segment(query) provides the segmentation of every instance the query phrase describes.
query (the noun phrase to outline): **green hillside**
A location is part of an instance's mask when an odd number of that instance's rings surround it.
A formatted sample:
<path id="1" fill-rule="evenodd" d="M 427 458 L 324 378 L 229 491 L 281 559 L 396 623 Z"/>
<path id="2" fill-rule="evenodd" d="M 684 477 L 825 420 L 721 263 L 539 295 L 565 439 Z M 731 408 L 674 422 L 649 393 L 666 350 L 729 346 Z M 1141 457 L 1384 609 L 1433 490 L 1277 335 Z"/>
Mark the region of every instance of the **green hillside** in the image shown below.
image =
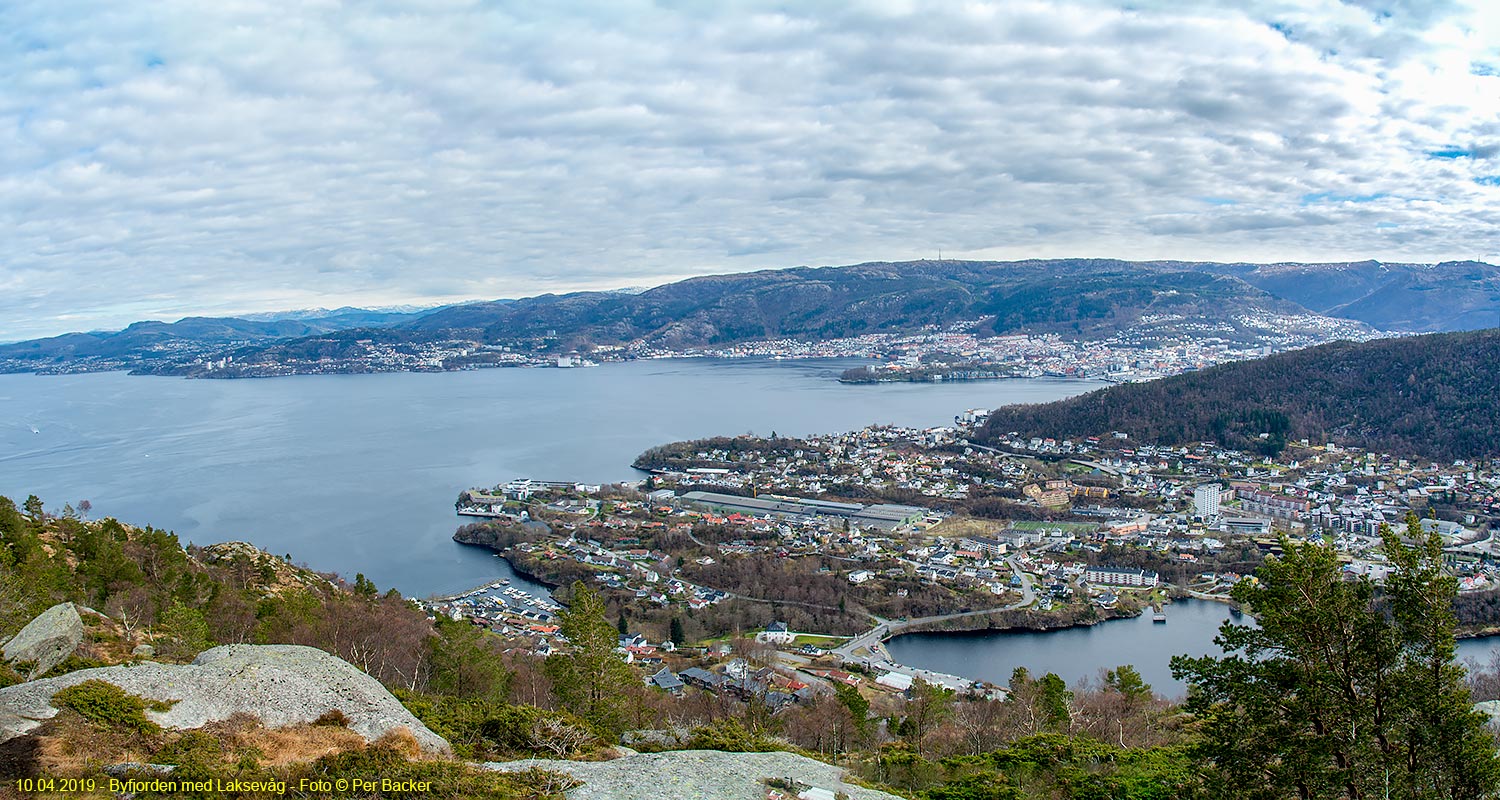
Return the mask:
<path id="1" fill-rule="evenodd" d="M 1008 433 L 1059 438 L 1125 432 L 1135 441 L 1171 444 L 1207 440 L 1238 448 L 1276 452 L 1288 441 L 1303 438 L 1439 459 L 1486 458 L 1500 453 L 1500 405 L 1494 401 L 1500 382 L 1500 329 L 1427 335 L 1354 344 L 1342 342 L 1214 368 L 1147 383 L 1119 385 L 1055 403 L 1003 407 L 994 412 L 980 438 L 994 440 Z"/>

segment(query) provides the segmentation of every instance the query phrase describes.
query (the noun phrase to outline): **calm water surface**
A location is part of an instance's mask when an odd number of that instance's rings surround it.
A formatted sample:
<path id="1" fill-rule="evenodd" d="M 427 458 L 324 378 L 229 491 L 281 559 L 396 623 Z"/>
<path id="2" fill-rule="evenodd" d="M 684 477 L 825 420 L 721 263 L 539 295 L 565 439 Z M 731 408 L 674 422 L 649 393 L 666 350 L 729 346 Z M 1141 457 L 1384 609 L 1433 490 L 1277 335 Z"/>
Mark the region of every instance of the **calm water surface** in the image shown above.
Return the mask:
<path id="1" fill-rule="evenodd" d="M 887 648 L 897 663 L 1006 685 L 1014 668 L 1026 667 L 1034 677 L 1053 671 L 1073 686 L 1084 680 L 1099 682 L 1102 671 L 1128 664 L 1136 667 L 1157 692 L 1173 698 L 1184 694 L 1186 686 L 1172 678 L 1168 663 L 1173 655 L 1199 656 L 1222 653 L 1212 642 L 1220 625 L 1231 616 L 1227 605 L 1208 601 L 1183 600 L 1167 605 L 1168 623 L 1156 624 L 1149 613 L 1133 619 L 1113 620 L 1093 626 L 1041 632 L 918 633 L 899 636 L 887 642 Z M 1470 659 L 1487 667 L 1494 652 L 1500 652 L 1500 637 L 1459 640 L 1458 660 Z M 1247 615 L 1240 622 L 1250 624 Z"/>
<path id="2" fill-rule="evenodd" d="M 629 465 L 645 448 L 668 441 L 745 433 L 797 435 L 853 430 L 876 422 L 920 426 L 947 424 L 966 408 L 1058 399 L 1097 387 L 1095 382 L 1044 379 L 941 384 L 841 385 L 834 378 L 856 360 L 772 361 L 687 359 L 623 363 L 585 369 L 499 369 L 458 373 L 319 376 L 229 381 L 142 377 L 111 373 L 65 376 L 0 375 L 0 493 L 19 501 L 35 493 L 53 510 L 88 498 L 96 515 L 167 528 L 198 544 L 240 539 L 322 570 L 364 575 L 413 595 L 456 591 L 512 574 L 501 559 L 450 541 L 457 523 L 452 504 L 461 489 L 520 477 L 607 482 L 640 478 Z"/>

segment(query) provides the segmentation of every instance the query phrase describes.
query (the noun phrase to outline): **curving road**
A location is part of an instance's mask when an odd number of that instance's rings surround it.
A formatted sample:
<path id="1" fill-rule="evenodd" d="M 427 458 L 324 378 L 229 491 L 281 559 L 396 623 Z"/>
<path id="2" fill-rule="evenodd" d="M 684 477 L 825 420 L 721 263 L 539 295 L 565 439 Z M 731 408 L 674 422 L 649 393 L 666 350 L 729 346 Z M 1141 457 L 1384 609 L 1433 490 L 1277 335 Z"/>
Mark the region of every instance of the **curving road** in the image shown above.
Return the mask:
<path id="1" fill-rule="evenodd" d="M 876 618 L 877 624 L 870 630 L 851 639 L 841 646 L 830 651 L 841 659 L 889 669 L 895 665 L 887 658 L 872 661 L 872 656 L 856 656 L 855 652 L 862 648 L 878 657 L 877 648 L 884 640 L 916 626 L 1019 609 L 1030 605 L 1035 599 L 1035 591 L 1032 577 L 1022 570 L 1015 555 L 1006 560 L 1013 573 L 1021 578 L 1022 597 L 1018 602 L 999 607 L 898 621 Z"/>

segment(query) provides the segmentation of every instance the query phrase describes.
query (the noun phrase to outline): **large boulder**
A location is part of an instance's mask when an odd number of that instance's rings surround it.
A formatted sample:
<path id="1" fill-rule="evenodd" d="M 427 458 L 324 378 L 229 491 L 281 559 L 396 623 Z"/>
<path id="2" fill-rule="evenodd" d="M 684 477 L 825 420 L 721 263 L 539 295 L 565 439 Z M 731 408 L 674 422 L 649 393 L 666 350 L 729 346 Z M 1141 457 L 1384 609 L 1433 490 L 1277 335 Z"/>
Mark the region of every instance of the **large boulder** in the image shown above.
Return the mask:
<path id="1" fill-rule="evenodd" d="M 28 663 L 32 665 L 30 672 L 32 676 L 44 674 L 76 651 L 84 639 L 84 623 L 73 603 L 61 603 L 50 608 L 32 620 L 18 633 L 6 642 L 0 654 L 8 661 L 15 664 Z"/>
<path id="2" fill-rule="evenodd" d="M 824 796 L 846 795 L 851 800 L 901 800 L 895 795 L 846 782 L 844 769 L 789 752 L 737 753 L 714 751 L 670 751 L 658 753 L 633 753 L 611 761 L 587 762 L 537 759 L 486 763 L 485 768 L 512 773 L 537 768 L 568 774 L 584 783 L 566 793 L 568 800 L 655 800 L 666 797 L 682 800 L 762 800 L 766 795 L 766 778 L 790 779 L 824 791 Z"/>
<path id="3" fill-rule="evenodd" d="M 95 678 L 144 698 L 175 702 L 168 711 L 147 711 L 148 717 L 165 728 L 191 730 L 239 713 L 250 714 L 271 729 L 315 721 L 326 713 L 337 710 L 348 718 L 348 728 L 370 741 L 404 727 L 427 753 L 451 753 L 450 744 L 426 727 L 373 678 L 344 661 L 315 648 L 291 645 L 229 645 L 206 650 L 190 665 L 167 665 L 153 662 L 83 670 L 0 689 L 0 742 L 27 733 L 58 712 L 50 702 L 56 691 Z"/>

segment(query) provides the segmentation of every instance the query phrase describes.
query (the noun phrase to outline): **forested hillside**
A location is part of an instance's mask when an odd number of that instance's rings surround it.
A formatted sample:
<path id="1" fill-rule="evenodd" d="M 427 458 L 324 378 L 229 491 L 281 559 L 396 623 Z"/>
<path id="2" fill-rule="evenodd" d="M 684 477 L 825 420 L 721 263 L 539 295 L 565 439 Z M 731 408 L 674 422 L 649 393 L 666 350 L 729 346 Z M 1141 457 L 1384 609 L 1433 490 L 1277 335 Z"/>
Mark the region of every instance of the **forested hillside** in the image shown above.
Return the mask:
<path id="1" fill-rule="evenodd" d="M 634 295 L 591 293 L 536 297 L 503 304 L 473 304 L 435 313 L 404 326 L 417 331 L 471 331 L 490 341 L 553 334 L 577 342 L 615 343 L 644 338 L 670 346 L 701 345 L 774 337 L 830 338 L 982 319 L 984 332 L 1001 333 L 1020 329 L 1094 335 L 1126 328 L 1145 313 L 1197 315 L 1219 320 L 1253 308 L 1305 314 L 1299 305 L 1272 297 L 1236 278 L 1110 260 L 1074 260 L 1049 262 L 932 262 L 878 263 L 836 268 L 800 268 L 688 279 Z"/>
<path id="2" fill-rule="evenodd" d="M 1055 403 L 1009 406 L 995 410 L 979 438 L 993 442 L 1009 433 L 1059 438 L 1127 432 L 1132 441 L 1171 444 L 1207 440 L 1242 449 L 1276 453 L 1288 442 L 1303 438 L 1436 459 L 1485 458 L 1500 454 L 1500 406 L 1494 399 L 1500 386 L 1500 330 L 1493 330 L 1387 339 L 1358 344 L 1336 343 L 1145 383 L 1118 385 Z"/>

